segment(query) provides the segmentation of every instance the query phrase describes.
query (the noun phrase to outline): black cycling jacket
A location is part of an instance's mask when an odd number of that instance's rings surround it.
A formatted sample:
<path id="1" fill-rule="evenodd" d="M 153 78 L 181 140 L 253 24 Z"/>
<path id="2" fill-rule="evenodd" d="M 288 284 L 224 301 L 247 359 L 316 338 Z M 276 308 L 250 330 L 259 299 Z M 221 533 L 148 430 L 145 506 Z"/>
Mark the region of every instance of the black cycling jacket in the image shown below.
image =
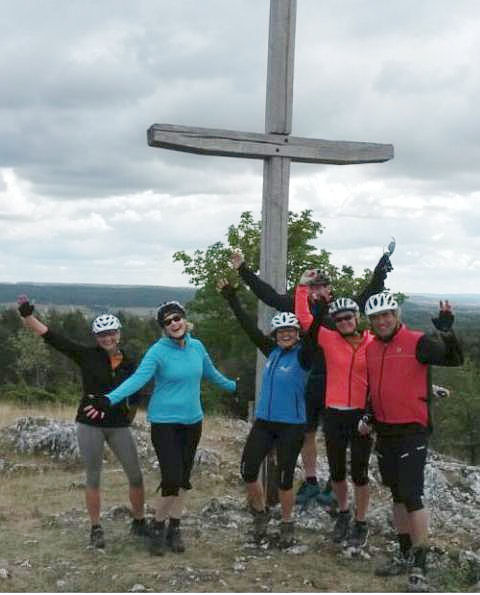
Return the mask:
<path id="1" fill-rule="evenodd" d="M 123 360 L 115 370 L 112 369 L 108 353 L 103 349 L 97 346 L 91 347 L 79 344 L 49 329 L 42 337 L 46 343 L 65 355 L 80 367 L 83 389 L 83 395 L 77 411 L 76 421 L 82 423 L 94 426 L 111 427 L 125 427 L 130 425 L 129 405 L 140 399 L 142 395 L 138 393 L 130 398 L 129 403 L 123 403 L 110 409 L 102 420 L 93 420 L 87 417 L 83 410 L 86 405 L 91 404 L 91 400 L 87 395 L 91 394 L 103 396 L 119 385 L 135 371 L 136 366 L 134 362 L 126 357 L 122 351 Z"/>

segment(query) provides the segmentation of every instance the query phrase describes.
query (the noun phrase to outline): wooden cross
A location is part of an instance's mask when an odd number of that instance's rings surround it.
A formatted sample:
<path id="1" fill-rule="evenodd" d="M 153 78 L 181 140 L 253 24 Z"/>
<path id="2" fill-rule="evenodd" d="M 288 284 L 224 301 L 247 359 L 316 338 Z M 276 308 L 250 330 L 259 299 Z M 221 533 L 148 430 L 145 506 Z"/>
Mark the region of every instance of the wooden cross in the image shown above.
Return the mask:
<path id="1" fill-rule="evenodd" d="M 263 186 L 261 249 L 260 254 L 260 276 L 280 293 L 284 293 L 286 288 L 289 182 L 291 161 L 344 165 L 387 161 L 393 157 L 393 145 L 290 137 L 292 120 L 294 57 L 294 48 L 296 17 L 296 0 L 270 0 L 270 9 L 265 134 L 226 130 L 158 124 L 152 125 L 147 132 L 149 146 L 200 154 L 260 159 L 264 161 Z M 275 504 L 277 496 L 270 463 L 263 467 L 262 475 L 269 503 Z M 258 315 L 260 327 L 267 331 L 272 311 L 260 302 Z M 258 398 L 262 370 L 264 365 L 264 356 L 257 351 L 257 368 L 256 393 Z"/>
<path id="2" fill-rule="evenodd" d="M 201 154 L 260 159 L 264 161 L 260 269 L 260 276 L 282 294 L 286 287 L 289 182 L 291 161 L 341 165 L 380 162 L 393 158 L 393 145 L 303 138 L 290 136 L 292 120 L 295 26 L 296 24 L 296 0 L 271 0 L 270 9 L 265 134 L 227 130 L 159 124 L 152 125 L 147 132 L 149 146 Z M 260 304 L 258 321 L 265 330 L 272 311 Z"/>

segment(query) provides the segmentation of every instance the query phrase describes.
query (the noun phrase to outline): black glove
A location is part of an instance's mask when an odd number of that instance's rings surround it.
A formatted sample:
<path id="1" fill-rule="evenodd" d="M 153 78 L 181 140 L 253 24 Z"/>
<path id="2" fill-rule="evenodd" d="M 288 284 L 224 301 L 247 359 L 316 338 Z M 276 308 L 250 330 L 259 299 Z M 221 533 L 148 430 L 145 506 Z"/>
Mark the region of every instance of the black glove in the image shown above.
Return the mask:
<path id="1" fill-rule="evenodd" d="M 91 403 L 89 404 L 83 409 L 87 417 L 91 419 L 95 419 L 98 417 L 103 420 L 105 414 L 111 407 L 111 401 L 106 396 L 102 396 L 88 395 L 89 399 L 91 399 Z"/>
<path id="2" fill-rule="evenodd" d="M 34 305 L 30 303 L 27 296 L 23 295 L 17 298 L 18 308 L 18 310 L 20 314 L 23 318 L 30 316 L 31 316 L 34 310 Z"/>
<path id="3" fill-rule="evenodd" d="M 392 271 L 393 269 L 388 253 L 384 253 L 382 257 L 380 259 L 376 267 L 375 268 L 375 272 L 380 272 L 380 271 L 386 274 Z"/>
<path id="4" fill-rule="evenodd" d="M 438 317 L 432 318 L 432 322 L 437 330 L 444 332 L 449 332 L 454 322 L 454 315 L 449 311 L 444 311 L 440 310 Z"/>

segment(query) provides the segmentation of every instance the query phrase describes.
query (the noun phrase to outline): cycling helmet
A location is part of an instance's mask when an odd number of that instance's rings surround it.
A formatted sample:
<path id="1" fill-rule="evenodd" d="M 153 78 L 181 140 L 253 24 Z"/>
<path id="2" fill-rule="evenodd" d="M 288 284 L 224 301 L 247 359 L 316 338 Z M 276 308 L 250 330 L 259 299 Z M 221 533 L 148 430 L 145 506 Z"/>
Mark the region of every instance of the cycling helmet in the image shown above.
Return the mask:
<path id="1" fill-rule="evenodd" d="M 387 292 L 384 292 L 372 295 L 367 301 L 365 307 L 365 315 L 370 316 L 379 313 L 391 310 L 397 311 L 399 307 L 398 303 L 395 298 L 394 295 Z"/>
<path id="2" fill-rule="evenodd" d="M 185 307 L 177 301 L 167 301 L 160 305 L 157 311 L 157 320 L 160 326 L 164 326 L 165 317 L 173 313 L 179 313 L 184 318 L 186 314 Z"/>
<path id="3" fill-rule="evenodd" d="M 276 332 L 279 329 L 292 327 L 300 330 L 300 325 L 298 320 L 296 316 L 292 313 L 288 312 L 282 312 L 273 316 L 271 323 L 271 329 L 272 333 Z"/>
<path id="4" fill-rule="evenodd" d="M 97 334 L 106 331 L 114 331 L 119 330 L 122 326 L 119 319 L 115 316 L 110 314 L 101 314 L 94 319 L 92 323 L 92 330 L 93 334 Z"/>
<path id="5" fill-rule="evenodd" d="M 329 315 L 334 316 L 340 312 L 349 311 L 356 313 L 360 312 L 359 311 L 359 307 L 357 303 L 353 299 L 342 297 L 344 298 L 339 298 L 330 304 L 329 309 Z"/>

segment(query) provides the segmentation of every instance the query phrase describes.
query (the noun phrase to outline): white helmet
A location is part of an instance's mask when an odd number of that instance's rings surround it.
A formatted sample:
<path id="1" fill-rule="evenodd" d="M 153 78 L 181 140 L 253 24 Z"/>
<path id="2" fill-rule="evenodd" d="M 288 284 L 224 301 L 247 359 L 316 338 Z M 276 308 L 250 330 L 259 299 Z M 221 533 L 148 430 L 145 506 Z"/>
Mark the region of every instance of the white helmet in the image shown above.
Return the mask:
<path id="1" fill-rule="evenodd" d="M 365 315 L 370 316 L 379 313 L 392 310 L 397 311 L 399 307 L 398 303 L 395 298 L 394 295 L 387 292 L 384 292 L 372 295 L 367 301 L 365 307 Z"/>
<path id="2" fill-rule="evenodd" d="M 292 327 L 300 330 L 300 325 L 298 320 L 296 316 L 292 313 L 288 312 L 282 312 L 273 316 L 271 323 L 271 332 L 273 333 L 279 329 Z"/>
<path id="3" fill-rule="evenodd" d="M 333 316 L 338 313 L 346 311 L 350 311 L 355 313 L 359 313 L 359 307 L 357 303 L 353 299 L 349 298 L 343 298 L 339 298 L 330 304 L 329 309 L 329 314 Z"/>
<path id="4" fill-rule="evenodd" d="M 120 329 L 121 325 L 120 321 L 116 316 L 109 314 L 101 314 L 94 319 L 92 323 L 92 330 L 93 334 L 97 334 L 106 331 L 115 331 Z"/>

